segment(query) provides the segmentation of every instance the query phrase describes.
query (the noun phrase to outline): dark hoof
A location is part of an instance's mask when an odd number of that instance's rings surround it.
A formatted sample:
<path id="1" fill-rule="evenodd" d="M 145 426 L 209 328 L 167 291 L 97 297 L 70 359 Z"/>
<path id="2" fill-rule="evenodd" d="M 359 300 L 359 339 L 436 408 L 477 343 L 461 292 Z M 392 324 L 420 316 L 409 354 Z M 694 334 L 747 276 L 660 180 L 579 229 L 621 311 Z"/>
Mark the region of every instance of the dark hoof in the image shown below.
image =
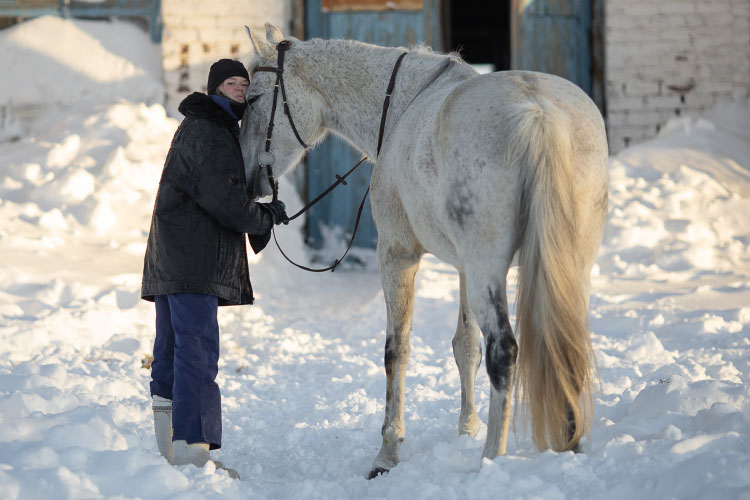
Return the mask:
<path id="1" fill-rule="evenodd" d="M 368 479 L 373 479 L 381 475 L 383 475 L 389 472 L 388 469 L 378 467 L 371 470 L 371 471 L 368 477 Z"/>

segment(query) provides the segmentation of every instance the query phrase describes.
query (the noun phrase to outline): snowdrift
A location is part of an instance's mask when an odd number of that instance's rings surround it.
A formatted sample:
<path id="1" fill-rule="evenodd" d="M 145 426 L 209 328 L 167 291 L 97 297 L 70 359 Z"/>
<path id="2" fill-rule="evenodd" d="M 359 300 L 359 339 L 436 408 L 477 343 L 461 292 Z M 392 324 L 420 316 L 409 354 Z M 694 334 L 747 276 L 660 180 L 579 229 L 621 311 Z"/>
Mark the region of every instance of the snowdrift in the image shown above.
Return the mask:
<path id="1" fill-rule="evenodd" d="M 79 20 L 66 20 L 51 16 L 45 16 L 16 25 L 0 31 L 0 66 L 6 75 L 0 82 L 0 106 L 35 106 L 46 107 L 52 104 L 71 104 L 83 101 L 108 101 L 119 98 L 150 103 L 163 101 L 164 88 L 161 82 L 161 56 L 159 46 L 143 36 L 140 28 L 125 21 L 104 22 Z"/>
<path id="2" fill-rule="evenodd" d="M 221 309 L 222 349 L 219 380 L 223 395 L 224 448 L 215 455 L 242 474 L 239 482 L 212 468 L 171 467 L 158 455 L 151 422 L 147 361 L 153 340 L 154 306 L 139 299 L 143 252 L 160 171 L 177 121 L 168 117 L 159 101 L 158 66 L 149 66 L 153 49 L 146 34 L 124 23 L 95 23 L 43 18 L 0 32 L 0 65 L 14 68 L 13 78 L 1 80 L 4 103 L 35 104 L 42 93 L 49 106 L 11 141 L 0 142 L 0 494 L 9 499 L 88 498 L 465 498 L 750 499 L 750 178 L 750 108 L 746 102 L 670 123 L 659 138 L 625 150 L 611 158 L 610 216 L 595 272 L 591 305 L 591 330 L 602 382 L 596 400 L 594 429 L 581 454 L 537 452 L 519 424 L 506 456 L 481 463 L 484 427 L 476 439 L 456 436 L 461 388 L 450 347 L 458 309 L 458 279 L 454 268 L 426 257 L 417 276 L 417 294 L 406 399 L 407 436 L 398 468 L 370 482 L 365 479 L 380 441 L 385 384 L 382 365 L 385 313 L 378 275 L 369 267 L 311 276 L 288 265 L 272 246 L 250 261 L 257 306 Z M 304 262 L 307 256 L 299 226 L 280 226 L 278 235 L 285 250 Z M 486 422 L 489 383 L 482 366 L 477 380 L 477 404 Z M 289 182 L 283 182 L 281 196 L 293 212 L 301 205 Z"/>

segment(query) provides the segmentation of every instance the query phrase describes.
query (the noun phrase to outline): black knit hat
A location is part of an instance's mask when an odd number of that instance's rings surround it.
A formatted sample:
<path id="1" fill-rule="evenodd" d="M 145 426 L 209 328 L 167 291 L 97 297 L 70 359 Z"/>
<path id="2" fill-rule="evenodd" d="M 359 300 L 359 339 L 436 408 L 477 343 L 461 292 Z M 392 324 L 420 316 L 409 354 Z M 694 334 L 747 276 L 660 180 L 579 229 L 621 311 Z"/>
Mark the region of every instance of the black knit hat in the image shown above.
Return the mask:
<path id="1" fill-rule="evenodd" d="M 209 95 L 217 93 L 216 90 L 227 78 L 235 76 L 243 77 L 249 80 L 249 75 L 246 69 L 242 63 L 238 61 L 230 59 L 221 59 L 211 65 L 208 77 L 207 92 Z"/>

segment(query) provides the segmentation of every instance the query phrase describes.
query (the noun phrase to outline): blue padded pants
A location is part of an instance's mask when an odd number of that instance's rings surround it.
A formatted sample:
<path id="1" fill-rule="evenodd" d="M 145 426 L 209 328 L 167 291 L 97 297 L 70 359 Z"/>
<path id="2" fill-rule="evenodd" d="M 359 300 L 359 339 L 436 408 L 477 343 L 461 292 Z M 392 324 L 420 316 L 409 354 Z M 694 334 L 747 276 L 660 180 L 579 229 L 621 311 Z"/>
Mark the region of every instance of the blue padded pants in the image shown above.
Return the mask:
<path id="1" fill-rule="evenodd" d="M 221 448 L 221 398 L 219 388 L 215 381 L 218 370 L 219 348 L 219 331 L 217 317 L 218 297 L 211 295 L 192 293 L 156 295 L 156 335 L 153 352 L 151 394 L 173 400 L 172 422 L 173 428 L 173 440 L 186 440 L 188 444 L 199 442 L 208 443 L 211 449 Z"/>

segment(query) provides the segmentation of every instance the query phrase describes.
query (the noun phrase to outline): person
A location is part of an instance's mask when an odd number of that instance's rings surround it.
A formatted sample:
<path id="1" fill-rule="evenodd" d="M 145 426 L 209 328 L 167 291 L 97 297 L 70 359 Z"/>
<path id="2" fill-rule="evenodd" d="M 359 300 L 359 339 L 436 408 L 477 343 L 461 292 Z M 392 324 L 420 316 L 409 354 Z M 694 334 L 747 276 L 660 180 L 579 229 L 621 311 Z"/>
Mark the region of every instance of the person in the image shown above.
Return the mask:
<path id="1" fill-rule="evenodd" d="M 257 203 L 247 194 L 243 160 L 238 137 L 238 122 L 243 116 L 245 92 L 249 84 L 248 72 L 240 62 L 222 58 L 210 67 L 206 94 L 195 92 L 186 97 L 177 108 L 185 117 L 177 129 L 165 162 L 156 197 L 144 261 L 141 298 L 155 302 L 156 326 L 150 388 L 153 401 L 155 432 L 160 453 L 173 465 L 191 464 L 201 467 L 210 459 L 209 450 L 220 449 L 222 432 L 220 390 L 215 381 L 218 370 L 219 349 L 218 306 L 252 304 L 254 299 L 250 281 L 244 234 L 263 242 L 252 246 L 257 253 L 264 246 L 273 225 L 287 220 L 283 202 Z M 234 478 L 237 472 L 227 469 Z"/>

